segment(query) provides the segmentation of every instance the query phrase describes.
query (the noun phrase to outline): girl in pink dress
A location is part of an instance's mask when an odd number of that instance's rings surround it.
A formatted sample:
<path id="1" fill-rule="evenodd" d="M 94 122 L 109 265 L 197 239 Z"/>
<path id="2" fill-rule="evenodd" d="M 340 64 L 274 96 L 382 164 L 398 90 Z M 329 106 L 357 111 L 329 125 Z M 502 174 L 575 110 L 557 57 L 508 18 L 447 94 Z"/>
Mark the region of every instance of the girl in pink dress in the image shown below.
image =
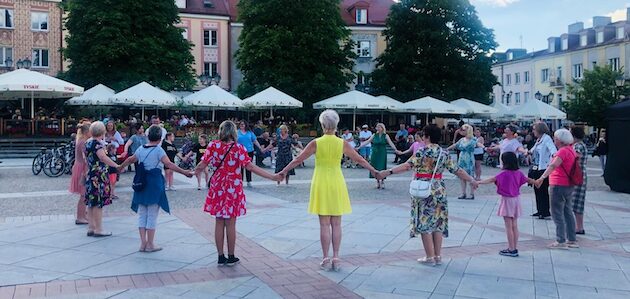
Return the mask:
<path id="1" fill-rule="evenodd" d="M 72 174 L 70 182 L 69 191 L 80 196 L 77 205 L 75 223 L 77 225 L 84 225 L 89 223 L 86 215 L 86 206 L 84 201 L 85 191 L 86 193 L 85 186 L 87 167 L 85 156 L 85 143 L 87 139 L 91 137 L 90 130 L 89 130 L 91 123 L 88 121 L 83 121 L 77 127 L 77 132 L 75 142 L 75 160 L 72 169 Z"/>
<path id="2" fill-rule="evenodd" d="M 526 183 L 533 184 L 534 180 L 525 176 L 519 169 L 518 164 L 518 160 L 515 153 L 511 152 L 505 152 L 501 157 L 501 161 L 504 169 L 494 177 L 479 181 L 479 184 L 484 184 L 495 183 L 497 187 L 497 192 L 501 197 L 501 199 L 497 215 L 503 217 L 505 225 L 508 242 L 508 248 L 500 251 L 500 255 L 518 257 L 517 243 L 519 234 L 517 222 L 518 217 L 520 217 L 522 212 L 520 200 L 520 187 Z"/>
<path id="3" fill-rule="evenodd" d="M 238 136 L 236 126 L 233 122 L 228 120 L 221 123 L 219 127 L 218 139 L 208 144 L 203 156 L 195 169 L 195 174 L 199 174 L 210 165 L 215 171 L 210 178 L 208 193 L 205 200 L 204 211 L 216 217 L 215 232 L 215 239 L 218 255 L 218 266 L 232 266 L 240 261 L 235 255 L 236 229 L 236 218 L 246 214 L 246 199 L 243 190 L 243 180 L 241 174 L 241 169 L 245 169 L 265 178 L 280 182 L 284 177 L 279 174 L 270 174 L 253 164 L 244 146 L 237 143 Z M 224 238 L 227 234 L 228 258 L 224 254 Z"/>

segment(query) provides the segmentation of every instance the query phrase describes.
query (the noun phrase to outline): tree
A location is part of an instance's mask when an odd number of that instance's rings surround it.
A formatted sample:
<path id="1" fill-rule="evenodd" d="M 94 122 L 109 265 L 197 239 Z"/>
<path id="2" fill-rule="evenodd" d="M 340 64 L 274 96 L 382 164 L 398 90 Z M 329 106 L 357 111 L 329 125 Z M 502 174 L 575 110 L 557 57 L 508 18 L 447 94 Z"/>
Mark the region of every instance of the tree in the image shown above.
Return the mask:
<path id="1" fill-rule="evenodd" d="M 497 46 L 492 30 L 485 28 L 477 16 L 474 6 L 466 0 L 402 0 L 392 6 L 386 22 L 387 27 L 384 33 L 388 46 L 377 60 L 377 68 L 372 74 L 374 92 L 388 95 L 399 100 L 406 101 L 429 95 L 449 100 L 464 97 L 488 103 L 492 87 L 496 82 L 496 78 L 491 72 L 492 59 L 488 53 Z"/>
<path id="2" fill-rule="evenodd" d="M 355 55 L 352 50 L 353 44 L 349 37 L 350 33 L 344 24 L 339 13 L 339 0 L 296 1 L 292 0 L 241 0 L 238 5 L 239 9 L 239 18 L 243 25 L 243 29 L 239 38 L 240 48 L 236 53 L 237 64 L 244 77 L 237 90 L 240 97 L 247 97 L 268 87 L 273 86 L 293 96 L 307 104 L 332 96 L 347 90 L 354 77 L 351 71 Z"/>
<path id="3" fill-rule="evenodd" d="M 584 122 L 601 129 L 606 126 L 605 111 L 609 106 L 619 102 L 621 95 L 627 95 L 630 90 L 626 85 L 620 88 L 616 86 L 616 79 L 624 76 L 623 70 L 615 71 L 609 66 L 597 66 L 592 70 L 585 70 L 582 80 L 574 80 L 574 84 L 568 84 L 567 91 L 570 101 L 563 102 L 563 107 L 567 113 L 567 117 L 573 121 Z"/>
<path id="4" fill-rule="evenodd" d="M 172 0 L 101 0 L 97 1 L 71 0 L 64 4 L 69 13 L 64 22 L 70 36 L 66 37 L 67 47 L 62 50 L 64 57 L 72 62 L 69 69 L 60 76 L 79 85 L 90 87 L 100 83 L 107 85 L 117 90 L 127 88 L 142 81 L 146 81 L 165 90 L 180 89 L 190 89 L 195 83 L 194 73 L 191 66 L 195 59 L 190 52 L 191 44 L 182 37 L 182 29 L 175 27 L 179 20 L 177 8 Z"/>

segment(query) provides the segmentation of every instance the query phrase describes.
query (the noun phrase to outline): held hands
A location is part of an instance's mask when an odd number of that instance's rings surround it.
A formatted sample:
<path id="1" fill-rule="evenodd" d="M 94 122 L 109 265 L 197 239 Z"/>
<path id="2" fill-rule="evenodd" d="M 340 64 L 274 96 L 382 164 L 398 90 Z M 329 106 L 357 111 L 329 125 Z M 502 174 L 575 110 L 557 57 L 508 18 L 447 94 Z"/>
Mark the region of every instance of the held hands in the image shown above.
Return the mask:
<path id="1" fill-rule="evenodd" d="M 539 178 L 540 179 L 535 180 L 534 184 L 535 188 L 540 188 L 543 182 L 543 180 Z"/>
<path id="2" fill-rule="evenodd" d="M 388 175 L 388 171 L 386 170 L 382 170 L 382 171 L 376 172 L 372 175 L 378 180 L 383 180 Z"/>
<path id="3" fill-rule="evenodd" d="M 477 190 L 479 186 L 479 182 L 475 180 L 472 180 L 470 183 L 473 189 L 473 190 Z"/>
<path id="4" fill-rule="evenodd" d="M 402 155 L 402 151 L 398 150 L 395 151 L 396 155 Z"/>
<path id="5" fill-rule="evenodd" d="M 187 171 L 183 174 L 187 177 L 190 178 L 194 176 L 195 175 L 195 171 Z"/>
<path id="6" fill-rule="evenodd" d="M 288 173 L 284 171 L 280 171 L 282 172 L 277 173 L 274 175 L 272 180 L 275 181 L 280 182 L 284 180 L 287 174 Z"/>

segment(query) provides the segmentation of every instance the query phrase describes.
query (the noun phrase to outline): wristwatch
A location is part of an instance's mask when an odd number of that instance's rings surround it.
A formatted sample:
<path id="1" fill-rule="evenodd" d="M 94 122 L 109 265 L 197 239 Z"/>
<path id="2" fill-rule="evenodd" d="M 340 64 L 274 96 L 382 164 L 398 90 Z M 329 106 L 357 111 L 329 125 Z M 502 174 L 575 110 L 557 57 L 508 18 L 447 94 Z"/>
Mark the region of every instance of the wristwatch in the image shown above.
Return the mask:
<path id="1" fill-rule="evenodd" d="M 389 174 L 392 175 L 394 174 L 393 169 L 389 169 Z"/>

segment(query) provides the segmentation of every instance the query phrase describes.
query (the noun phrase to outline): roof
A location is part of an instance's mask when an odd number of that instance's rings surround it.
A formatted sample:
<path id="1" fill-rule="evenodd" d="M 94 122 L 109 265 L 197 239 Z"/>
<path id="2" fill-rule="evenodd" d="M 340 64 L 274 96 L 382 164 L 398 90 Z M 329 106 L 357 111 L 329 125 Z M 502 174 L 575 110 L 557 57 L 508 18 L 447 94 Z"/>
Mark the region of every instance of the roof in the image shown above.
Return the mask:
<path id="1" fill-rule="evenodd" d="M 230 7 L 228 2 L 233 0 L 210 0 L 214 7 L 206 7 L 204 4 L 204 0 L 186 0 L 186 9 L 179 9 L 180 13 L 198 14 L 209 15 L 230 16 Z"/>
<path id="2" fill-rule="evenodd" d="M 396 2 L 392 0 L 343 0 L 340 6 L 340 11 L 342 19 L 347 26 L 384 26 L 391 6 Z M 368 24 L 357 24 L 356 21 L 353 8 L 357 7 L 368 7 Z M 212 0 L 215 1 L 226 1 L 226 6 L 232 21 L 236 21 L 238 17 L 238 0 Z M 203 0 L 188 0 L 188 3 L 195 2 L 199 2 L 203 7 Z"/>

